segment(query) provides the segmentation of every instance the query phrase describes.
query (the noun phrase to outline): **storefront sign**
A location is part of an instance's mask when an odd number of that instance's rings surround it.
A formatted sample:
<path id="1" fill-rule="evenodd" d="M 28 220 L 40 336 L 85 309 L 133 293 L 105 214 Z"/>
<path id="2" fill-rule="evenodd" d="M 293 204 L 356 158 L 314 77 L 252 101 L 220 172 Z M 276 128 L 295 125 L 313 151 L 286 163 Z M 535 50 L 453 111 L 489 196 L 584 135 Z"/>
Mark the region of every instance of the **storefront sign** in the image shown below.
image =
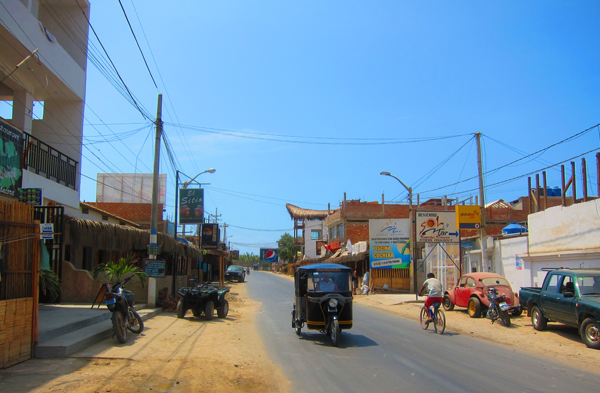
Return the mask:
<path id="1" fill-rule="evenodd" d="M 220 236 L 219 231 L 219 225 L 215 223 L 205 223 L 201 225 L 202 230 L 201 241 L 201 249 L 217 249 L 219 245 L 219 240 Z"/>
<path id="2" fill-rule="evenodd" d="M 183 188 L 179 190 L 179 222 L 182 224 L 200 224 L 203 222 L 204 204 L 204 189 L 200 188 L 195 189 Z"/>
<path id="3" fill-rule="evenodd" d="M 23 148 L 24 139 L 21 131 L 5 122 L 0 119 L 0 193 L 12 197 L 18 197 L 18 188 L 20 188 L 22 183 L 22 158 L 24 153 Z M 29 153 L 26 150 L 25 154 Z"/>
<path id="4" fill-rule="evenodd" d="M 416 213 L 416 224 L 417 242 L 422 243 L 460 243 L 460 233 L 456 225 L 456 214 L 452 211 L 424 211 L 418 210 Z"/>
<path id="5" fill-rule="evenodd" d="M 457 224 L 459 229 L 479 229 L 481 222 L 481 207 L 477 205 L 457 205 L 455 209 L 456 219 Z"/>
<path id="6" fill-rule="evenodd" d="M 409 219 L 370 219 L 369 224 L 370 254 L 370 265 L 372 269 L 393 268 L 409 268 L 411 259 L 409 239 L 410 237 L 410 224 Z"/>
<path id="7" fill-rule="evenodd" d="M 150 259 L 145 260 L 145 272 L 148 277 L 159 278 L 165 278 L 165 262 L 162 260 Z"/>

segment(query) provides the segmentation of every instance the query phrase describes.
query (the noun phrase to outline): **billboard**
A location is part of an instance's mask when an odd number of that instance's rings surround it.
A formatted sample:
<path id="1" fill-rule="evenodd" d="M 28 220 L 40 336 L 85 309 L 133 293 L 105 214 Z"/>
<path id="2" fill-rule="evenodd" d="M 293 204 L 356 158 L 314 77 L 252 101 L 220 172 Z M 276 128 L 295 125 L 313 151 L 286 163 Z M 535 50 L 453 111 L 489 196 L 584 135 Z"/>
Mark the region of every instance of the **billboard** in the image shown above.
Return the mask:
<path id="1" fill-rule="evenodd" d="M 103 173 L 97 173 L 97 191 L 96 202 L 126 203 L 152 203 L 153 174 Z M 158 203 L 165 204 L 166 190 L 166 174 L 159 174 L 159 198 Z"/>
<path id="2" fill-rule="evenodd" d="M 217 249 L 219 244 L 219 240 L 220 236 L 219 231 L 219 225 L 216 223 L 203 223 L 201 226 L 202 230 L 201 235 L 201 249 Z"/>
<path id="3" fill-rule="evenodd" d="M 0 193 L 12 197 L 18 197 L 18 190 L 22 185 L 22 164 L 21 160 L 24 154 L 28 154 L 28 149 L 24 152 L 23 147 L 24 141 L 23 134 L 21 131 L 5 122 L 0 120 Z"/>
<path id="4" fill-rule="evenodd" d="M 180 224 L 200 224 L 203 222 L 204 206 L 204 189 L 200 188 L 181 188 L 179 191 L 179 220 Z"/>
<path id="5" fill-rule="evenodd" d="M 422 243 L 460 243 L 460 233 L 456 225 L 456 213 L 452 211 L 424 211 L 418 210 L 416 213 L 416 226 L 417 242 Z"/>
<path id="6" fill-rule="evenodd" d="M 481 207 L 477 205 L 457 205 L 455 209 L 456 215 L 456 220 L 459 229 L 479 229 L 481 222 Z"/>
<path id="7" fill-rule="evenodd" d="M 260 248 L 260 261 L 264 263 L 268 263 L 277 262 L 278 260 L 278 249 L 276 248 Z"/>
<path id="8" fill-rule="evenodd" d="M 411 260 L 409 239 L 410 237 L 410 223 L 409 219 L 369 219 L 369 226 L 370 252 L 370 266 L 372 269 L 409 268 Z"/>

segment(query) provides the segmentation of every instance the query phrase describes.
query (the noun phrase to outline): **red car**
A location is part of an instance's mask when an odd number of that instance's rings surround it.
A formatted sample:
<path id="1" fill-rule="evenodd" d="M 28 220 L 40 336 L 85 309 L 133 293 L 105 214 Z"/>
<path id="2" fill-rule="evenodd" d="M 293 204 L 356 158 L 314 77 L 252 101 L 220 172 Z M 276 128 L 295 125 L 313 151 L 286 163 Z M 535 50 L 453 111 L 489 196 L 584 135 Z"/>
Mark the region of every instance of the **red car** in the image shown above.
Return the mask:
<path id="1" fill-rule="evenodd" d="M 514 316 L 519 316 L 522 312 L 517 293 L 513 292 L 511 285 L 505 278 L 500 275 L 493 273 L 469 273 L 462 276 L 459 281 L 458 285 L 444 293 L 443 304 L 444 310 L 449 311 L 453 310 L 455 306 L 466 307 L 470 318 L 478 318 L 486 311 L 490 304 L 487 298 L 487 290 L 492 287 L 497 289 L 499 295 L 506 295 L 506 302 L 510 307 L 510 313 Z"/>

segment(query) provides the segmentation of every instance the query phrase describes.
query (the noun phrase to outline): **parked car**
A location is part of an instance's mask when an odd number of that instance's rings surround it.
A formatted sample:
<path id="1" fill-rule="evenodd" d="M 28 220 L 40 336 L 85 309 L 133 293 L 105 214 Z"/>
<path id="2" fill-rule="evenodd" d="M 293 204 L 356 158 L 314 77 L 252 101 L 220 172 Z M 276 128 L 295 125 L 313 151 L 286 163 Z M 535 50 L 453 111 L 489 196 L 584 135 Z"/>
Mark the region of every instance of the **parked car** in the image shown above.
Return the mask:
<path id="1" fill-rule="evenodd" d="M 238 265 L 230 265 L 227 269 L 225 273 L 225 279 L 231 281 L 236 280 L 241 283 L 245 281 L 245 271 L 243 267 Z"/>
<path id="2" fill-rule="evenodd" d="M 548 272 L 546 276 L 542 287 L 525 287 L 520 290 L 520 299 L 522 307 L 526 308 L 531 319 L 534 330 L 544 330 L 549 321 L 554 321 L 578 328 L 582 340 L 589 348 L 600 349 L 600 270 L 556 269 Z"/>
<path id="3" fill-rule="evenodd" d="M 495 288 L 499 295 L 506 295 L 506 302 L 510 307 L 509 312 L 514 316 L 522 315 L 522 311 L 517 293 L 513 292 L 511 285 L 503 276 L 493 273 L 476 272 L 463 275 L 459 280 L 457 286 L 445 292 L 443 300 L 443 306 L 446 311 L 452 311 L 455 306 L 462 307 L 467 307 L 468 315 L 472 318 L 478 318 L 487 311 L 490 304 L 487 295 L 489 288 Z"/>

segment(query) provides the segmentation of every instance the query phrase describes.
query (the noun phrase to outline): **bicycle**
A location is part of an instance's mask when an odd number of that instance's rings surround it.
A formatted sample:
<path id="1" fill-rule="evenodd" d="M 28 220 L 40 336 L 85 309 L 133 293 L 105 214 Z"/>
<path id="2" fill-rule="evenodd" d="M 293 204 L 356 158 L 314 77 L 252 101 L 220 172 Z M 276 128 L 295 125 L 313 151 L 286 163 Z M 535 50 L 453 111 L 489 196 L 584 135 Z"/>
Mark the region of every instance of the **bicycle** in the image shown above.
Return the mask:
<path id="1" fill-rule="evenodd" d="M 445 331 L 446 324 L 445 315 L 443 311 L 440 308 L 439 310 L 440 304 L 439 302 L 435 302 L 433 306 L 434 308 L 433 312 L 429 307 L 430 314 L 434 316 L 432 317 L 434 328 L 436 333 L 441 334 Z M 429 326 L 429 322 L 426 322 L 428 318 L 427 311 L 424 305 L 421 310 L 420 316 L 420 320 L 421 326 L 424 330 L 427 330 Z"/>

